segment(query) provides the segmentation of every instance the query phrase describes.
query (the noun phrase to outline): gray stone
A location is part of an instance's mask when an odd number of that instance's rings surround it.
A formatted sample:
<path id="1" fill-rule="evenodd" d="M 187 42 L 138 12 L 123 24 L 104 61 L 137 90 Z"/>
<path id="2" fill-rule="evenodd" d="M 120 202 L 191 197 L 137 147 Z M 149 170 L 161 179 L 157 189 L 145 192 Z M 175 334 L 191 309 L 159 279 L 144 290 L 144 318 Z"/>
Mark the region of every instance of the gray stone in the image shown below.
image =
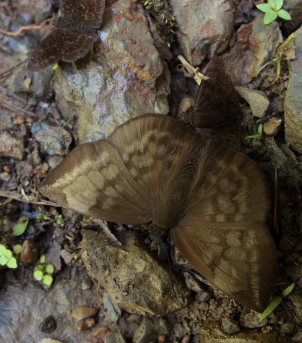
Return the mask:
<path id="1" fill-rule="evenodd" d="M 222 318 L 221 325 L 224 332 L 231 335 L 231 334 L 238 333 L 240 331 L 240 327 L 239 327 L 238 323 L 228 318 Z"/>
<path id="2" fill-rule="evenodd" d="M 51 89 L 52 89 L 51 85 L 51 81 L 53 77 L 54 72 L 51 67 L 43 70 L 38 73 L 30 72 L 28 71 L 26 63 L 19 66 L 9 78 L 7 79 L 6 84 L 11 91 L 17 93 L 27 93 L 33 95 L 37 97 L 41 97 L 45 96 L 50 93 Z"/>
<path id="3" fill-rule="evenodd" d="M 34 137 L 41 145 L 44 150 L 45 150 L 47 154 L 52 155 L 65 155 L 67 152 L 69 147 L 72 140 L 71 135 L 67 131 L 60 127 L 54 126 L 44 122 L 37 122 L 32 125 L 31 131 Z"/>
<path id="4" fill-rule="evenodd" d="M 99 288 L 104 292 L 109 295 L 113 303 L 131 313 L 155 315 L 165 315 L 175 311 L 187 305 L 189 290 L 177 279 L 173 277 L 173 286 L 175 295 L 171 288 L 171 276 L 168 270 L 164 268 L 141 246 L 134 236 L 127 238 L 127 242 L 122 246 L 109 245 L 101 233 L 97 233 L 92 231 L 84 231 L 82 245 L 82 258 L 89 273 L 97 282 Z"/>
<path id="5" fill-rule="evenodd" d="M 302 77 L 301 73 L 302 69 L 302 27 L 295 32 L 296 59 L 288 62 L 289 66 L 290 73 L 288 87 L 286 94 L 284 105 L 285 125 L 285 135 L 287 143 L 291 145 L 294 149 L 301 153 L 302 153 L 302 99 L 301 95 L 302 93 Z"/>
<path id="6" fill-rule="evenodd" d="M 181 46 L 186 59 L 193 65 L 199 65 L 208 53 L 212 56 L 216 53 L 220 53 L 224 51 L 228 45 L 233 31 L 234 21 L 234 16 L 230 0 L 218 0 L 214 1 L 210 0 L 170 0 L 170 4 L 176 18 L 179 30 L 177 33 L 178 40 Z"/>
<path id="7" fill-rule="evenodd" d="M 101 39 L 97 55 L 89 61 L 81 62 L 71 65 L 66 65 L 56 71 L 54 85 L 57 101 L 65 118 L 69 118 L 74 115 L 78 118 L 78 138 L 80 143 L 96 140 L 108 136 L 116 127 L 131 118 L 146 113 L 168 113 L 169 109 L 167 98 L 169 91 L 169 73 L 167 68 L 160 58 L 152 39 L 142 6 L 138 2 L 136 11 L 130 11 L 132 0 L 121 0 L 114 3 L 111 8 L 111 15 L 101 29 L 100 35 Z"/>
<path id="8" fill-rule="evenodd" d="M 247 313 L 242 313 L 240 317 L 240 324 L 245 327 L 250 328 L 257 328 L 266 326 L 268 323 L 268 319 L 266 318 L 262 320 L 260 320 L 260 318 L 261 314 L 254 311 L 250 311 Z"/>
<path id="9" fill-rule="evenodd" d="M 258 118 L 263 118 L 268 108 L 270 103 L 269 100 L 264 92 L 257 90 L 249 89 L 251 88 L 236 86 L 236 90 L 243 99 L 247 101 L 251 109 L 253 116 L 254 116 Z"/>
<path id="10" fill-rule="evenodd" d="M 20 343 L 39 342 L 49 342 L 53 343 L 53 341 L 44 341 L 46 334 L 40 330 L 40 325 L 41 321 L 52 313 L 58 325 L 51 336 L 64 343 L 73 342 L 86 342 L 87 333 L 83 332 L 78 332 L 75 328 L 75 321 L 69 316 L 70 311 L 79 306 L 87 305 L 92 307 L 99 306 L 99 299 L 94 288 L 84 291 L 78 286 L 82 281 L 87 278 L 87 274 L 77 268 L 65 268 L 60 274 L 60 278 L 55 276 L 53 286 L 46 290 L 35 282 L 33 278 L 32 270 L 24 270 L 21 277 L 15 278 L 11 272 L 6 272 L 7 281 L 1 290 L 0 333 L 0 342 L 16 342 Z M 105 322 L 99 316 L 99 322 L 100 326 L 105 326 Z"/>
<path id="11" fill-rule="evenodd" d="M 225 67 L 235 85 L 247 85 L 253 78 L 257 76 L 261 67 L 272 58 L 273 58 L 277 48 L 282 43 L 282 35 L 277 22 L 274 22 L 269 25 L 264 25 L 263 21 L 263 17 L 261 17 L 248 24 L 242 25 L 238 31 L 238 35 L 237 40 L 230 52 L 224 55 L 223 59 Z"/>

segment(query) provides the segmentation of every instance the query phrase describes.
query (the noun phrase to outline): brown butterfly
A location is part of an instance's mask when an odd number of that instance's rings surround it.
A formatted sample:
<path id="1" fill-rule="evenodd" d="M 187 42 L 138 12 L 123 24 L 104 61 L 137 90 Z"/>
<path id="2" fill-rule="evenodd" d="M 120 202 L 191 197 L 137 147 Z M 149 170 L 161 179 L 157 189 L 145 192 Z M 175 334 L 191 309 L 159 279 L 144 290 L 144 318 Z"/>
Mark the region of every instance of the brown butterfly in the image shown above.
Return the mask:
<path id="1" fill-rule="evenodd" d="M 60 0 L 59 6 L 63 17 L 58 17 L 54 22 L 55 29 L 48 34 L 34 51 L 28 62 L 28 69 L 32 71 L 38 71 L 54 64 L 61 60 L 67 62 L 73 62 L 84 57 L 92 47 L 98 37 L 97 30 L 102 23 L 105 5 L 105 0 Z"/>
<path id="2" fill-rule="evenodd" d="M 116 129 L 107 139 L 85 144 L 74 149 L 59 166 L 52 171 L 40 189 L 42 193 L 64 207 L 70 208 L 83 214 L 125 224 L 149 224 L 162 230 L 170 230 L 171 238 L 184 257 L 211 283 L 243 304 L 258 311 L 263 309 L 269 298 L 275 260 L 275 247 L 266 224 L 267 215 L 270 207 L 269 194 L 264 175 L 255 162 L 244 154 L 233 150 L 209 137 L 199 134 L 169 116 L 148 114 L 130 120 Z M 207 108 L 204 113 L 205 117 L 212 108 Z"/>

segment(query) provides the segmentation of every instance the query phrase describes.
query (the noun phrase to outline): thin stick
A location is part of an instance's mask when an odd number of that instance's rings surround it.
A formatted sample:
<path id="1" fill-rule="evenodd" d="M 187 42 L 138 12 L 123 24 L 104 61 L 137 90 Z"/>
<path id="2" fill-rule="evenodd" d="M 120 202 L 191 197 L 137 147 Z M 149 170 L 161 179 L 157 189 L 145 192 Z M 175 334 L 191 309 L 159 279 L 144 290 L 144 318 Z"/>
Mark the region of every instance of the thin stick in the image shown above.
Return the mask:
<path id="1" fill-rule="evenodd" d="M 23 26 L 19 28 L 16 32 L 11 32 L 1 29 L 0 28 L 0 33 L 4 35 L 12 37 L 16 37 L 22 35 L 27 31 L 32 30 L 40 30 L 53 27 L 53 25 L 49 25 L 49 23 L 54 19 L 52 18 L 51 18 L 44 21 L 39 25 L 33 25 Z"/>
<path id="2" fill-rule="evenodd" d="M 199 67 L 195 68 L 188 62 L 185 59 L 182 55 L 179 55 L 178 58 L 187 72 L 189 77 L 193 77 L 197 84 L 200 85 L 203 80 L 208 80 L 209 78 L 209 77 L 200 73 L 200 69 L 198 68 Z"/>
<path id="3" fill-rule="evenodd" d="M 61 207 L 61 206 L 51 201 L 44 200 L 38 201 L 32 200 L 29 198 L 25 199 L 22 195 L 16 192 L 5 191 L 1 191 L 0 189 L 0 197 L 4 197 L 10 199 L 20 201 L 20 202 L 34 204 L 39 205 L 43 205 L 57 207 Z"/>

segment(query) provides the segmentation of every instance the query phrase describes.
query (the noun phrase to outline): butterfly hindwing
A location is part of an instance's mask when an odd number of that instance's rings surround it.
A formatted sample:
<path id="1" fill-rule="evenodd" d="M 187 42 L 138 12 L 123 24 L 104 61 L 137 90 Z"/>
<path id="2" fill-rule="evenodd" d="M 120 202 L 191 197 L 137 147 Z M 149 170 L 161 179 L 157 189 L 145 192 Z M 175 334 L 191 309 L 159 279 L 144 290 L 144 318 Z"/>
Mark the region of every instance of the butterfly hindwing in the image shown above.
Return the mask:
<path id="1" fill-rule="evenodd" d="M 193 266 L 198 271 L 212 284 L 242 303 L 257 310 L 261 310 L 267 305 L 276 257 L 274 243 L 265 224 L 270 204 L 268 191 L 264 176 L 256 164 L 245 155 L 219 145 L 209 139 L 208 146 L 201 152 L 198 164 L 199 168 L 192 183 L 186 214 L 175 228 L 171 230 L 171 236 L 177 247 Z"/>
<path id="2" fill-rule="evenodd" d="M 42 193 L 59 204 L 64 207 L 68 207 L 82 214 L 93 216 L 107 220 L 127 224 L 143 224 L 151 221 L 148 211 L 147 202 L 124 164 L 119 153 L 113 145 L 106 141 L 102 140 L 101 141 L 85 144 L 80 146 L 75 149 L 66 157 L 62 163 L 51 172 L 40 188 Z"/>

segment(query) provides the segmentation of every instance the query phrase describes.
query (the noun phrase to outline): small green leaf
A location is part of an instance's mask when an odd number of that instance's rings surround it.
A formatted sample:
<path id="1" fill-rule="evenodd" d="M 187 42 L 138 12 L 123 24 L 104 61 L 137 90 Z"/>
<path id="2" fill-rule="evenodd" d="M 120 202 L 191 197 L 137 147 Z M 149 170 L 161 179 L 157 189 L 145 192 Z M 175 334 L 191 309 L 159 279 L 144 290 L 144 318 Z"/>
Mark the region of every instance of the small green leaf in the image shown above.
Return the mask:
<path id="1" fill-rule="evenodd" d="M 24 216 L 19 219 L 17 224 L 14 225 L 13 230 L 13 235 L 16 236 L 22 235 L 25 231 L 29 222 L 29 218 L 25 216 Z"/>
<path id="2" fill-rule="evenodd" d="M 7 249 L 6 248 L 3 244 L 0 244 L 0 255 L 4 255 Z"/>
<path id="3" fill-rule="evenodd" d="M 278 11 L 282 8 L 283 4 L 284 1 L 282 0 L 276 0 L 274 1 L 275 3 L 274 9 L 277 11 Z"/>
<path id="4" fill-rule="evenodd" d="M 282 301 L 282 297 L 280 296 L 277 297 L 276 296 L 263 312 L 260 318 L 260 320 L 262 320 L 266 318 L 269 315 L 279 306 Z"/>
<path id="5" fill-rule="evenodd" d="M 264 24 L 267 25 L 271 23 L 272 23 L 275 19 L 276 21 L 277 15 L 278 17 L 277 12 L 273 11 L 274 10 L 270 10 L 266 12 L 264 18 Z"/>
<path id="6" fill-rule="evenodd" d="M 16 258 L 15 257 L 11 257 L 8 261 L 7 263 L 7 267 L 12 268 L 14 269 L 18 267 Z"/>
<path id="7" fill-rule="evenodd" d="M 49 263 L 46 267 L 46 272 L 49 274 L 53 274 L 55 270 L 54 265 L 50 264 Z"/>
<path id="8" fill-rule="evenodd" d="M 18 255 L 20 254 L 22 250 L 22 246 L 19 244 L 15 245 L 14 244 L 13 249 L 15 254 Z"/>
<path id="9" fill-rule="evenodd" d="M 259 4 L 255 6 L 261 11 L 265 13 L 266 12 L 270 10 L 271 10 L 271 6 L 269 4 L 265 3 L 263 4 Z"/>
<path id="10" fill-rule="evenodd" d="M 10 259 L 5 256 L 0 256 L 0 265 L 4 266 L 5 265 L 6 265 L 9 260 Z"/>
<path id="11" fill-rule="evenodd" d="M 261 138 L 262 138 L 263 132 L 263 124 L 261 123 L 258 125 L 257 132 L 260 137 Z"/>
<path id="12" fill-rule="evenodd" d="M 52 68 L 54 71 L 59 69 L 59 66 L 57 62 L 55 65 L 54 64 Z"/>
<path id="13" fill-rule="evenodd" d="M 271 7 L 272 9 L 275 5 L 275 0 L 268 0 L 268 3 Z"/>
<path id="14" fill-rule="evenodd" d="M 43 278 L 43 283 L 47 286 L 51 286 L 51 285 L 53 282 L 53 277 L 50 275 L 45 275 Z"/>
<path id="15" fill-rule="evenodd" d="M 280 9 L 277 13 L 277 15 L 281 18 L 285 20 L 290 20 L 292 19 L 290 14 L 286 10 Z"/>
<path id="16" fill-rule="evenodd" d="M 44 276 L 42 271 L 38 270 L 35 270 L 34 273 L 34 278 L 39 281 L 40 281 L 42 280 Z"/>
<path id="17" fill-rule="evenodd" d="M 13 255 L 11 250 L 7 249 L 6 250 L 3 255 L 8 258 L 11 258 Z"/>
<path id="18" fill-rule="evenodd" d="M 289 295 L 293 290 L 295 286 L 295 283 L 293 283 L 285 289 L 282 293 L 282 297 L 285 297 Z"/>
<path id="19" fill-rule="evenodd" d="M 43 271 L 44 270 L 44 266 L 40 264 L 41 265 L 36 266 L 35 270 L 39 271 Z"/>
<path id="20" fill-rule="evenodd" d="M 23 182 L 23 185 L 26 187 L 30 185 L 30 181 L 27 180 Z"/>
<path id="21" fill-rule="evenodd" d="M 40 259 L 40 263 L 45 263 L 46 260 L 46 256 L 45 255 L 41 255 Z"/>

